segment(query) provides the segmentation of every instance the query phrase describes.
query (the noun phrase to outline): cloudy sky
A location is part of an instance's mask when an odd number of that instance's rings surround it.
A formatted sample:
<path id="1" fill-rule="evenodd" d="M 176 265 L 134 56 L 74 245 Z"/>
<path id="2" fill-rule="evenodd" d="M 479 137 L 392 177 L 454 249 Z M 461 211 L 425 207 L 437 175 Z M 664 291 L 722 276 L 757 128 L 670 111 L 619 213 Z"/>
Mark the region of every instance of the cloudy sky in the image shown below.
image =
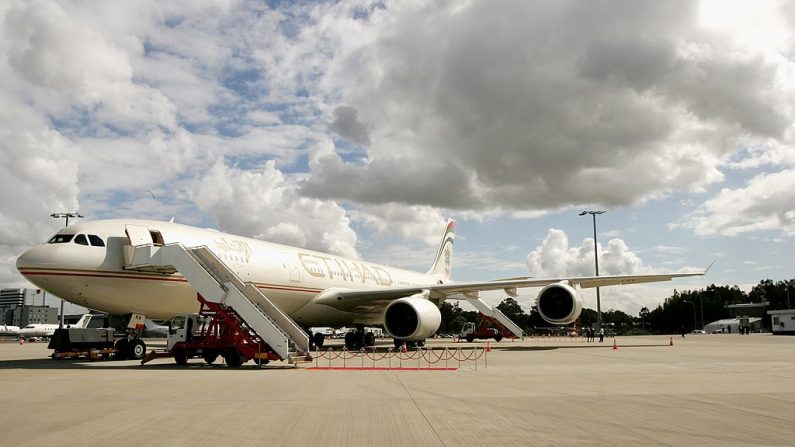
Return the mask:
<path id="1" fill-rule="evenodd" d="M 525 275 L 589 275 L 594 271 L 591 218 L 576 216 L 583 208 L 608 210 L 597 219 L 601 274 L 625 274 L 700 268 L 718 260 L 707 278 L 653 286 L 604 289 L 602 306 L 636 313 L 641 306 L 655 306 L 675 288 L 698 288 L 711 283 L 749 286 L 764 278 L 795 278 L 795 3 L 771 1 L 438 1 L 248 2 L 244 1 L 88 2 L 9 0 L 0 4 L 0 286 L 24 286 L 13 265 L 18 254 L 56 232 L 60 222 L 48 217 L 54 211 L 79 211 L 88 218 L 141 217 L 178 221 L 420 270 L 427 269 L 448 216 L 458 220 L 454 278 L 469 280 Z M 596 307 L 590 293 L 585 305 Z M 530 294 L 519 301 L 531 305 Z"/>

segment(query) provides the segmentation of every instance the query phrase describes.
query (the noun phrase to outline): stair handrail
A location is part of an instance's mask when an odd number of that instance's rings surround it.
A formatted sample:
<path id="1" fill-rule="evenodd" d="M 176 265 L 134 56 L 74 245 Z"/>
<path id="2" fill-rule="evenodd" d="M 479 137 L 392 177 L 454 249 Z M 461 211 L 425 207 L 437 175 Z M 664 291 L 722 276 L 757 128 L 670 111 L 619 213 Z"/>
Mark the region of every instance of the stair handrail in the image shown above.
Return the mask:
<path id="1" fill-rule="evenodd" d="M 220 284 L 230 283 L 240 290 L 243 294 L 265 318 L 271 320 L 280 331 L 286 332 L 285 336 L 295 345 L 303 350 L 308 350 L 309 338 L 302 329 L 264 294 L 256 286 L 253 282 L 244 281 L 236 274 L 213 252 L 205 245 L 188 248 L 188 251 L 196 254 L 204 262 L 210 261 L 210 265 L 215 268 L 216 266 L 225 273 L 228 278 L 219 278 L 216 273 L 204 267 Z M 249 298 L 247 294 L 254 294 L 264 299 L 254 301 Z M 305 349 L 302 345 L 306 345 Z"/>

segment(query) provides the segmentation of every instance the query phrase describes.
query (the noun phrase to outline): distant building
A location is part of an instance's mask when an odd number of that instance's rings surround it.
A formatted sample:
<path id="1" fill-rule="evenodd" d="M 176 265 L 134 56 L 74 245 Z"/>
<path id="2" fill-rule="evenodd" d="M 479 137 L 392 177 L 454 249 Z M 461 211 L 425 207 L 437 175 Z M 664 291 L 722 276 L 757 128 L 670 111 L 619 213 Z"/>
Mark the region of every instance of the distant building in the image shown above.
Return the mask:
<path id="1" fill-rule="evenodd" d="M 8 288 L 4 289 L 0 289 L 0 308 L 12 308 L 25 305 L 36 305 L 38 300 L 39 303 L 43 304 L 44 300 L 43 292 L 39 289 L 33 289 L 27 288 L 23 289 L 13 288 Z"/>
<path id="2" fill-rule="evenodd" d="M 45 306 L 21 306 L 12 310 L 12 325 L 22 327 L 24 327 L 30 324 L 37 324 L 41 323 L 48 324 L 53 324 L 58 323 L 58 309 L 53 307 Z"/>
<path id="3" fill-rule="evenodd" d="M 14 320 L 14 310 L 22 306 L 31 305 L 35 305 L 37 301 L 43 303 L 44 299 L 44 293 L 39 289 L 32 289 L 6 288 L 0 290 L 0 324 L 12 325 Z"/>
<path id="4" fill-rule="evenodd" d="M 23 327 L 29 324 L 40 323 L 57 323 L 58 317 L 58 309 L 44 305 L 46 293 L 40 289 L 35 289 L 27 288 L 23 289 L 15 288 L 7 288 L 5 289 L 0 289 L 0 320 L 0 324 L 12 325 Z"/>
<path id="5" fill-rule="evenodd" d="M 795 310 L 787 309 L 789 310 L 772 310 L 767 312 L 771 317 L 771 321 L 772 331 L 774 335 L 795 335 Z"/>

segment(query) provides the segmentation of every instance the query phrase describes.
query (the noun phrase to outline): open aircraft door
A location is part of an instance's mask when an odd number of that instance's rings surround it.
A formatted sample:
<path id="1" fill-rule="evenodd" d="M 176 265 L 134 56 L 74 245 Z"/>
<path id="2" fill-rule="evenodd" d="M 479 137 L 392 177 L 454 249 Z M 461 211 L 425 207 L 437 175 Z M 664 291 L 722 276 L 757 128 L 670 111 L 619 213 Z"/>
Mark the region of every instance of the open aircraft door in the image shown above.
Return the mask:
<path id="1" fill-rule="evenodd" d="M 125 225 L 125 232 L 129 240 L 129 244 L 134 247 L 153 243 L 153 239 L 151 234 L 148 228 L 143 226 L 135 225 Z"/>
<path id="2" fill-rule="evenodd" d="M 144 264 L 148 263 L 148 259 L 151 253 L 143 253 L 143 250 L 150 249 L 154 242 L 152 234 L 147 227 L 136 225 L 125 225 L 125 232 L 129 241 L 129 245 L 124 245 L 125 268 L 134 268 Z M 141 260 L 136 260 L 136 253 L 138 253 Z"/>

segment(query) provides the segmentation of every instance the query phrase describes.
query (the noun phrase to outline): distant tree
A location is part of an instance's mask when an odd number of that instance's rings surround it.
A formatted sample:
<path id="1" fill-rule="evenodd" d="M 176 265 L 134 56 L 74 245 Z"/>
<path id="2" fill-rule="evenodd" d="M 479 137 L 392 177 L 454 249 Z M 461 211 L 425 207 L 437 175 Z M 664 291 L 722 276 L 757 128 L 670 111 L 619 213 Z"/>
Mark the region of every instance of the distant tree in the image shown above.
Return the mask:
<path id="1" fill-rule="evenodd" d="M 646 321 L 649 317 L 650 313 L 649 309 L 646 307 L 642 307 L 639 312 L 639 317 L 641 320 L 642 329 L 645 331 Z"/>
<path id="2" fill-rule="evenodd" d="M 443 302 L 439 308 L 441 316 L 441 323 L 438 332 L 445 333 L 451 332 L 452 330 L 450 327 L 454 320 L 457 307 L 459 303 L 455 303 L 455 306 L 447 302 Z"/>
<path id="3" fill-rule="evenodd" d="M 496 307 L 504 314 L 521 328 L 525 331 L 528 327 L 529 317 L 524 311 L 519 303 L 514 298 L 508 297 Z"/>
<path id="4" fill-rule="evenodd" d="M 597 312 L 593 309 L 583 308 L 579 320 L 579 325 L 581 328 L 594 327 L 596 325 L 598 318 Z"/>

